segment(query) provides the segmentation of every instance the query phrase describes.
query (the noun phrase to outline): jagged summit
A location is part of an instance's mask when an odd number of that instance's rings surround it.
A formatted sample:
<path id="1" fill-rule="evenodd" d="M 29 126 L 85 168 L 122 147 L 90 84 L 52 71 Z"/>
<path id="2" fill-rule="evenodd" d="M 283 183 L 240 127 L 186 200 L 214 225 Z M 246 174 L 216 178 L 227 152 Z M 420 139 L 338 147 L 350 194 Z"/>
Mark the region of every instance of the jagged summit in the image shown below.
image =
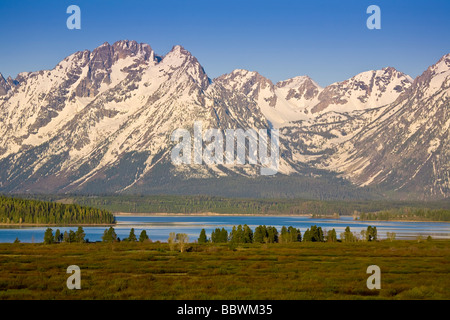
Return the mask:
<path id="1" fill-rule="evenodd" d="M 285 80 L 280 81 L 276 83 L 276 86 L 279 87 L 287 87 L 292 88 L 297 87 L 305 83 L 305 82 L 309 82 L 313 83 L 316 87 L 320 88 L 320 86 L 313 80 L 308 76 L 306 75 L 302 75 L 304 76 L 298 76 Z"/>
<path id="2" fill-rule="evenodd" d="M 4 78 L 2 74 L 0 72 L 0 96 L 6 95 L 10 88 L 10 87 L 7 82 Z"/>
<path id="3" fill-rule="evenodd" d="M 414 80 L 411 90 L 422 95 L 431 96 L 439 91 L 444 91 L 450 87 L 450 54 L 447 54 L 442 57 L 434 64 L 430 66 L 419 76 Z"/>

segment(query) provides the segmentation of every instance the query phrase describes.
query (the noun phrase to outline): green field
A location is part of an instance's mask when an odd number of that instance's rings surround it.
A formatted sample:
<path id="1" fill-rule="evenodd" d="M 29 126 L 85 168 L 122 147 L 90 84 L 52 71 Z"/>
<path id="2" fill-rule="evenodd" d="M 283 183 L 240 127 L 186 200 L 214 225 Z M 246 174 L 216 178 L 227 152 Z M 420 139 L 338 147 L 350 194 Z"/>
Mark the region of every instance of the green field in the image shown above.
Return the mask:
<path id="1" fill-rule="evenodd" d="M 188 252 L 170 251 L 167 243 L 129 243 L 37 244 L 0 244 L 0 299 L 174 299 L 178 300 L 193 299 L 286 299 L 450 299 L 450 240 L 415 241 L 387 241 L 346 243 L 318 243 L 308 242 L 284 244 L 251 244 L 234 247 L 227 244 L 189 244 Z M 66 270 L 69 265 L 78 265 L 81 269 L 81 290 L 69 290 L 66 286 L 67 275 Z M 378 265 L 381 270 L 381 289 L 369 290 L 365 283 L 369 276 L 366 272 L 368 265 Z"/>

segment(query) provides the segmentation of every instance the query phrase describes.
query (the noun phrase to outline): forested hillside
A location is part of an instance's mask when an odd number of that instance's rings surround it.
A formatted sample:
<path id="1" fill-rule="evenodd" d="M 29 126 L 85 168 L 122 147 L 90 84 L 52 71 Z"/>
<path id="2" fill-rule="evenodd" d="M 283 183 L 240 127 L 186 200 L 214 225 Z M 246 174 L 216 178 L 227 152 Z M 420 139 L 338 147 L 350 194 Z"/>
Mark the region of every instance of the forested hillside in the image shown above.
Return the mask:
<path id="1" fill-rule="evenodd" d="M 367 200 L 355 201 L 331 200 L 283 199 L 256 199 L 230 198 L 206 196 L 185 196 L 163 195 L 156 196 L 122 195 L 108 196 L 73 196 L 66 198 L 59 196 L 48 197 L 49 200 L 71 203 L 105 209 L 114 212 L 145 213 L 179 213 L 188 214 L 214 212 L 214 213 L 231 214 L 302 214 L 313 215 L 317 217 L 324 215 L 328 216 L 351 215 L 357 216 L 361 213 L 372 213 L 392 210 L 396 212 L 407 212 L 404 210 L 442 211 L 448 214 L 450 207 L 450 201 L 417 202 L 411 201 L 389 201 L 385 200 L 371 201 Z M 429 214 L 426 220 L 433 220 L 433 214 Z"/>
<path id="2" fill-rule="evenodd" d="M 81 206 L 77 204 L 66 204 L 35 200 L 29 200 L 0 196 L 0 223 L 7 224 L 18 224 L 22 223 L 31 224 L 61 224 L 65 225 L 72 224 L 111 224 L 115 222 L 114 215 L 105 209 L 100 209 L 89 207 Z"/>
<path id="3" fill-rule="evenodd" d="M 440 209 L 428 209 L 406 208 L 396 209 L 386 210 L 378 212 L 372 213 L 360 213 L 360 220 L 403 220 L 426 221 L 450 221 L 450 210 Z"/>

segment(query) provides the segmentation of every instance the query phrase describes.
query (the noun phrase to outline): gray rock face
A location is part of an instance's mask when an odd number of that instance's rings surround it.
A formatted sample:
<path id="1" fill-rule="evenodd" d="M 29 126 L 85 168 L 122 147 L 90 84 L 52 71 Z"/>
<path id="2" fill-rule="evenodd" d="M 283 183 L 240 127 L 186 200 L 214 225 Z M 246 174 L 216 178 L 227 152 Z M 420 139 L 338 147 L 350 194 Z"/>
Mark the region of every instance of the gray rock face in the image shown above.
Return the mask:
<path id="1" fill-rule="evenodd" d="M 4 78 L 2 74 L 0 72 L 0 96 L 3 96 L 7 94 L 7 92 L 11 89 L 10 86 Z"/>
<path id="2" fill-rule="evenodd" d="M 138 57 L 134 65 L 129 66 L 128 69 L 123 70 L 130 72 L 135 67 L 150 60 L 155 58 L 153 51 L 149 45 L 145 44 L 139 44 L 135 41 L 118 41 L 111 46 L 106 42 L 101 46 L 95 49 L 91 52 L 87 51 L 78 54 L 77 57 L 80 61 L 78 72 L 87 64 L 88 68 L 87 76 L 82 79 L 77 87 L 75 92 L 77 97 L 94 97 L 99 93 L 99 89 L 102 84 L 110 84 L 111 82 L 110 76 L 111 72 L 111 67 L 120 60 L 129 57 Z"/>
<path id="3" fill-rule="evenodd" d="M 303 97 L 307 100 L 311 100 L 319 95 L 319 88 L 308 76 L 302 83 L 295 87 L 290 89 L 286 98 L 288 100 L 295 99 L 293 98 L 300 99 Z M 277 83 L 276 88 L 282 88 L 288 86 L 293 83 L 292 79 L 288 80 Z"/>

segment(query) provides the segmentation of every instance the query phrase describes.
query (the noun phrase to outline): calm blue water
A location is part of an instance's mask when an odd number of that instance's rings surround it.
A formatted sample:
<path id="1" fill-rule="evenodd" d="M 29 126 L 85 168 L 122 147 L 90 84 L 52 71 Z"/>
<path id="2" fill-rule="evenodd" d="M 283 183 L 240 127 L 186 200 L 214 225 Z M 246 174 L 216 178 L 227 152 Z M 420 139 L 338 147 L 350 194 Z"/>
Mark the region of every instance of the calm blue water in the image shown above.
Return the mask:
<path id="1" fill-rule="evenodd" d="M 118 223 L 114 228 L 118 236 L 122 239 L 128 236 L 131 228 L 134 228 L 137 237 L 144 228 L 152 241 L 167 241 L 170 232 L 187 233 L 191 242 L 197 240 L 201 229 L 205 228 L 208 238 L 215 227 L 224 228 L 230 231 L 234 225 L 246 224 L 254 230 L 259 225 L 275 226 L 280 231 L 282 226 L 292 226 L 300 229 L 302 234 L 312 225 L 320 226 L 325 230 L 335 229 L 339 238 L 340 234 L 349 225 L 351 230 L 358 233 L 369 225 L 376 226 L 379 239 L 386 239 L 386 232 L 396 232 L 396 239 L 415 239 L 420 235 L 424 237 L 430 235 L 436 239 L 450 239 L 450 223 L 428 222 L 388 222 L 384 221 L 376 222 L 368 222 L 354 221 L 352 217 L 341 217 L 341 219 L 312 219 L 308 217 L 289 216 L 184 216 L 127 216 L 115 217 Z M 19 228 L 0 228 L 0 242 L 12 242 L 18 237 L 21 242 L 42 242 L 47 227 L 23 227 Z M 88 241 L 100 241 L 106 226 L 100 227 L 83 227 Z M 76 231 L 77 227 L 52 227 L 53 231 L 59 228 L 62 232 L 71 230 Z"/>

